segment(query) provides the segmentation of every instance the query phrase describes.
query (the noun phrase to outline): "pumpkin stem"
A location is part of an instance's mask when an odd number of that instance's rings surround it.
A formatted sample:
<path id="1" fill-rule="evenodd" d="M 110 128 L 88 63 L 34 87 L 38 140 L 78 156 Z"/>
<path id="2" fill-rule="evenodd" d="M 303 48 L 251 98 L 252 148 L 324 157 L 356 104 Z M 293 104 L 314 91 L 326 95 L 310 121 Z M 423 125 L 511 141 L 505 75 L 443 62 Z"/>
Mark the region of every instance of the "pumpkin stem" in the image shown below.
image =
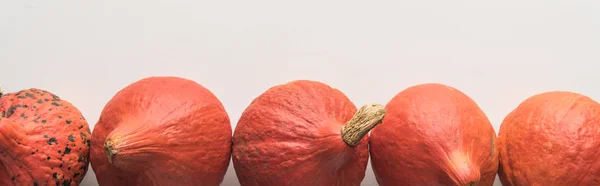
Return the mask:
<path id="1" fill-rule="evenodd" d="M 114 143 L 112 139 L 111 140 L 110 138 L 106 140 L 104 144 L 104 152 L 108 159 L 109 163 L 113 164 L 112 163 L 113 156 L 117 154 L 118 152 L 118 151 L 113 149 L 113 147 Z"/>
<path id="2" fill-rule="evenodd" d="M 0 87 L 0 96 L 1 98 L 4 94 L 2 89 Z"/>
<path id="3" fill-rule="evenodd" d="M 347 144 L 351 146 L 357 145 L 364 136 L 371 130 L 376 126 L 381 123 L 386 113 L 385 107 L 379 104 L 368 104 L 361 107 L 355 114 L 342 128 L 341 134 L 343 141 Z"/>

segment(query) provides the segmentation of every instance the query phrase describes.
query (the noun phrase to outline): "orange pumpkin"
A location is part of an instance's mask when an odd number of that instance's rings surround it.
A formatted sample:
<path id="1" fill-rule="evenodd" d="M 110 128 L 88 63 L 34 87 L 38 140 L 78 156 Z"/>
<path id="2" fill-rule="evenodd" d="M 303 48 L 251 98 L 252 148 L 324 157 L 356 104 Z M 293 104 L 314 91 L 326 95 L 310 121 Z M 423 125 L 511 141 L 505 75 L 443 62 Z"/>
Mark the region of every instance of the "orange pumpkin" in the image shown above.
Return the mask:
<path id="1" fill-rule="evenodd" d="M 134 82 L 120 91 L 107 103 L 93 131 L 91 151 L 91 162 L 99 184 L 109 186 L 125 185 L 129 186 L 174 185 L 217 186 L 221 183 L 229 165 L 231 149 L 231 128 L 228 116 L 220 101 L 207 89 L 193 81 L 176 77 L 151 77 Z"/>
<path id="2" fill-rule="evenodd" d="M 271 88 L 252 101 L 243 113 L 236 127 L 233 139 L 233 164 L 241 186 L 277 186 L 300 185 L 347 186 L 359 186 L 365 175 L 368 158 L 368 138 L 367 133 L 380 122 L 385 113 L 383 106 L 375 104 L 370 104 L 357 109 L 353 103 L 340 91 L 320 82 L 304 80 L 298 80 Z"/>
<path id="3" fill-rule="evenodd" d="M 377 127 L 371 132 L 370 143 L 370 149 L 372 164 L 378 183 L 383 186 L 400 185 L 457 185 L 461 186 L 468 185 L 491 186 L 497 173 L 498 161 L 498 154 L 495 150 L 494 142 L 496 137 L 493 127 L 485 114 L 471 98 L 455 88 L 441 84 L 430 83 L 412 86 L 397 94 L 386 106 L 386 115 L 381 125 Z"/>
<path id="4" fill-rule="evenodd" d="M 514 186 L 526 185 L 531 186 L 574 185 L 600 185 L 600 157 L 597 152 L 600 148 L 600 106 L 597 102 L 586 96 L 572 92 L 554 91 L 535 95 L 525 100 L 515 109 L 506 116 L 500 128 L 498 144 L 500 159 L 499 177 L 503 185 Z"/>

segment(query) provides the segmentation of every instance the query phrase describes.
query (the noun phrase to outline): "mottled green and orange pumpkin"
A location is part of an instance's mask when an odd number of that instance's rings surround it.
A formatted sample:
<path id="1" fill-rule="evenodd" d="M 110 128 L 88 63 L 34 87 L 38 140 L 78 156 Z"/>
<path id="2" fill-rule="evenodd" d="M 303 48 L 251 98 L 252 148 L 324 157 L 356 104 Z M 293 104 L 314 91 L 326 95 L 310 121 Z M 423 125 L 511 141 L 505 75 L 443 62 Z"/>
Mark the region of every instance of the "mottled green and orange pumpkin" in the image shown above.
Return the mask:
<path id="1" fill-rule="evenodd" d="M 47 91 L 32 88 L 13 93 L 0 94 L 0 185 L 79 185 L 88 170 L 89 151 L 91 134 L 87 122 L 80 111 L 70 103 Z"/>

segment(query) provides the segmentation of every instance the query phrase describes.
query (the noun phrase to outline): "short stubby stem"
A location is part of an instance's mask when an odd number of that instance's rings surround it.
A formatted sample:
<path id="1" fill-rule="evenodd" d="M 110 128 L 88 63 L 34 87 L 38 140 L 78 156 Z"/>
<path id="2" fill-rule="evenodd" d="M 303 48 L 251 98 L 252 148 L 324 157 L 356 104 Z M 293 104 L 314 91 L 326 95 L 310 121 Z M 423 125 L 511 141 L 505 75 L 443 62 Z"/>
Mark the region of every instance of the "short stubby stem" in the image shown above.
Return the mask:
<path id="1" fill-rule="evenodd" d="M 379 104 L 368 104 L 361 107 L 351 119 L 346 123 L 342 129 L 341 133 L 343 141 L 347 144 L 351 146 L 356 146 L 365 135 L 376 126 L 381 123 L 386 113 L 385 107 Z"/>
<path id="2" fill-rule="evenodd" d="M 112 160 L 114 155 L 118 153 L 118 152 L 113 146 L 114 144 L 114 140 L 110 138 L 109 138 L 105 141 L 104 146 L 104 152 L 107 157 L 107 158 L 110 163 L 114 162 Z"/>

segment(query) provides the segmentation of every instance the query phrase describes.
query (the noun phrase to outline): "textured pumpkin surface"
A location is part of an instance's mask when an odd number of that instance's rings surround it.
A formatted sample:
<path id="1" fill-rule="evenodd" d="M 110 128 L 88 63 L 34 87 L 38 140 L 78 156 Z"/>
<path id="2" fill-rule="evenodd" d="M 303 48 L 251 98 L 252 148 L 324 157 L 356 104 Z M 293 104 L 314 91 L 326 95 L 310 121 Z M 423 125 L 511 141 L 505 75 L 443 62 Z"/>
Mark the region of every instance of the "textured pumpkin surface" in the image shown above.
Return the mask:
<path id="1" fill-rule="evenodd" d="M 514 186 L 529 185 L 527 186 L 600 185 L 600 154 L 598 154 L 600 147 L 600 107 L 597 102 L 583 95 L 570 92 L 560 92 L 556 91 L 534 95 L 523 102 L 514 110 L 506 116 L 500 128 L 498 146 L 500 157 L 500 165 L 499 176 L 503 185 Z"/>
<path id="2" fill-rule="evenodd" d="M 121 90 L 107 103 L 93 131 L 91 151 L 91 162 L 99 184 L 108 186 L 125 185 L 129 186 L 136 185 L 144 186 L 155 185 L 179 185 L 212 186 L 219 185 L 222 181 L 230 160 L 232 131 L 227 113 L 219 100 L 207 89 L 193 81 L 176 77 L 149 77 L 133 83 Z"/>
<path id="3" fill-rule="evenodd" d="M 78 185 L 86 174 L 88 167 L 90 136 L 90 130 L 86 121 L 78 109 L 70 103 L 47 91 L 33 88 L 12 93 L 1 95 L 0 100 L 0 185 Z"/>
<path id="4" fill-rule="evenodd" d="M 233 140 L 233 164 L 240 184 L 244 186 L 294 186 L 298 185 L 341 186 L 358 186 L 364 178 L 368 157 L 368 137 L 358 137 L 354 146 L 346 144 L 342 138 L 342 128 L 353 116 L 357 111 L 356 106 L 340 91 L 320 82 L 305 80 L 298 80 L 271 88 L 252 101 L 243 113 L 235 129 Z"/>
<path id="5" fill-rule="evenodd" d="M 496 135 L 490 122 L 484 113 L 472 99 L 457 89 L 441 84 L 430 83 L 412 86 L 397 94 L 386 106 L 387 113 L 382 124 L 373 130 L 370 137 L 370 150 L 374 172 L 378 183 L 383 186 L 400 185 L 467 185 L 492 186 L 498 166 L 498 156 L 494 149 L 494 143 Z"/>

